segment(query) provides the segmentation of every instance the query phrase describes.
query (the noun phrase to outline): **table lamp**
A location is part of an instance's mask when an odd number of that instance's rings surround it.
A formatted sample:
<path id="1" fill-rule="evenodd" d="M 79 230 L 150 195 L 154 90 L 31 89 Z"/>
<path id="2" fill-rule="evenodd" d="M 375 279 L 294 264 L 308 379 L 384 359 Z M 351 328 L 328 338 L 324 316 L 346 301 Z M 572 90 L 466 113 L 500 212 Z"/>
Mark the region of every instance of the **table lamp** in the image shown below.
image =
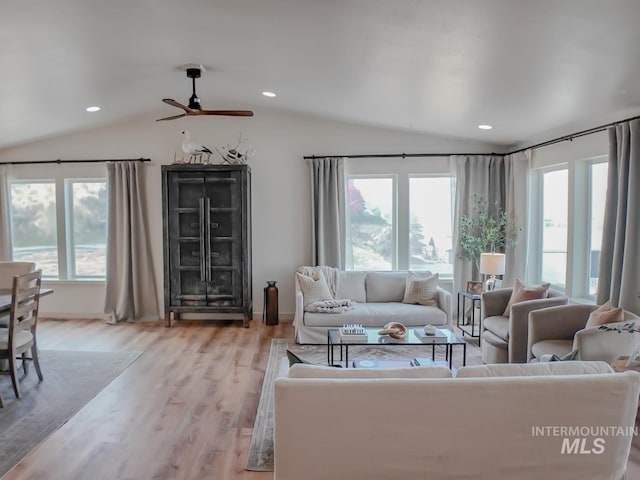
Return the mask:
<path id="1" fill-rule="evenodd" d="M 485 291 L 489 291 L 495 289 L 496 275 L 503 275 L 505 272 L 505 253 L 482 253 L 480 259 L 480 273 L 484 275 L 489 275 L 489 277 L 485 283 Z"/>

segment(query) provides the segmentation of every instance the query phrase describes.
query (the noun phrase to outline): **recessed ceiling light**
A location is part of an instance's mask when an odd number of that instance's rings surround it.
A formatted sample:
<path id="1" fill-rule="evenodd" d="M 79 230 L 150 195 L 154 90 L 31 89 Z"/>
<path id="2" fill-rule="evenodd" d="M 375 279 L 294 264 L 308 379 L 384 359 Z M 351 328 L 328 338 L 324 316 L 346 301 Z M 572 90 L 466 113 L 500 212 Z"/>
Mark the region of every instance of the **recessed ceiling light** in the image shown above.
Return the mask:
<path id="1" fill-rule="evenodd" d="M 491 125 L 486 124 L 482 124 L 477 126 L 479 127 L 477 128 L 485 130 L 489 130 L 493 128 Z"/>
<path id="2" fill-rule="evenodd" d="M 267 97 L 276 97 L 276 94 L 272 92 L 268 91 L 263 91 L 262 94 L 263 95 Z"/>
<path id="3" fill-rule="evenodd" d="M 96 112 L 100 110 L 102 108 L 98 106 L 90 106 L 86 108 L 87 113 L 88 112 Z"/>

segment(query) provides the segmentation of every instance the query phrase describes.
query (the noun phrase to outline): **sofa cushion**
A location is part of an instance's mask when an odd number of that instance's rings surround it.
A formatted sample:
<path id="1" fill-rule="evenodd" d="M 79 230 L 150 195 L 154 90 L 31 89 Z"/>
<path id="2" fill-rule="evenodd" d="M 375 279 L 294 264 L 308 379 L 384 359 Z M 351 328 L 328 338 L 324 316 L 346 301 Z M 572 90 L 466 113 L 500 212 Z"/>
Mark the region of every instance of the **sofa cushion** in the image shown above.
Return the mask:
<path id="1" fill-rule="evenodd" d="M 525 283 L 516 278 L 511 296 L 503 314 L 505 316 L 509 316 L 511 311 L 511 305 L 524 301 L 546 298 L 548 294 L 548 290 L 550 286 L 550 283 L 544 283 L 536 287 L 526 285 Z"/>
<path id="2" fill-rule="evenodd" d="M 506 341 L 510 340 L 509 339 L 509 318 L 505 316 L 491 316 L 483 319 L 483 326 L 485 329 L 490 331 L 498 337 Z"/>
<path id="3" fill-rule="evenodd" d="M 457 370 L 456 378 L 485 377 L 501 377 L 524 376 L 553 375 L 567 375 L 588 374 L 609 373 L 613 372 L 612 368 L 605 362 L 588 362 L 576 361 L 574 362 L 550 362 L 546 363 L 510 364 L 479 365 L 462 367 Z"/>
<path id="4" fill-rule="evenodd" d="M 310 277 L 296 272 L 296 276 L 303 294 L 304 304 L 305 308 L 311 304 L 320 301 L 334 299 L 330 291 L 322 272 L 318 272 L 318 280 L 314 279 Z"/>
<path id="5" fill-rule="evenodd" d="M 367 272 L 365 281 L 366 287 L 366 302 L 402 302 L 404 296 L 407 272 Z"/>
<path id="6" fill-rule="evenodd" d="M 416 304 L 427 306 L 437 306 L 437 286 L 439 278 L 438 274 L 426 276 L 418 275 L 410 271 L 407 276 L 404 295 L 403 299 L 403 303 Z"/>
<path id="7" fill-rule="evenodd" d="M 600 306 L 589 315 L 585 328 L 589 328 L 598 326 L 609 323 L 616 323 L 624 320 L 624 313 L 622 308 L 613 308 L 610 301 L 608 301 Z"/>
<path id="8" fill-rule="evenodd" d="M 380 327 L 392 321 L 400 322 L 407 326 L 422 326 L 429 324 L 440 326 L 448 324 L 445 312 L 436 307 L 429 307 L 420 305 L 406 304 L 399 302 L 390 302 L 386 303 L 358 303 L 354 309 L 337 314 L 305 312 L 303 325 L 315 327 L 335 327 L 347 323 L 354 323 L 361 324 L 366 327 Z"/>
<path id="9" fill-rule="evenodd" d="M 343 368 L 343 369 L 326 366 L 322 366 L 303 364 L 295 364 L 289 370 L 289 378 L 345 378 L 359 379 L 382 378 L 452 378 L 451 370 L 444 366 L 424 366 L 401 368 Z"/>
<path id="10" fill-rule="evenodd" d="M 341 299 L 350 299 L 359 303 L 366 303 L 366 295 L 365 284 L 366 272 L 358 271 L 340 271 L 338 275 L 338 289 L 336 294 L 336 298 Z"/>
<path id="11" fill-rule="evenodd" d="M 572 351 L 573 345 L 573 340 L 555 339 L 548 339 L 537 342 L 531 346 L 531 350 L 534 356 L 539 359 L 544 355 L 556 355 L 561 357 Z"/>

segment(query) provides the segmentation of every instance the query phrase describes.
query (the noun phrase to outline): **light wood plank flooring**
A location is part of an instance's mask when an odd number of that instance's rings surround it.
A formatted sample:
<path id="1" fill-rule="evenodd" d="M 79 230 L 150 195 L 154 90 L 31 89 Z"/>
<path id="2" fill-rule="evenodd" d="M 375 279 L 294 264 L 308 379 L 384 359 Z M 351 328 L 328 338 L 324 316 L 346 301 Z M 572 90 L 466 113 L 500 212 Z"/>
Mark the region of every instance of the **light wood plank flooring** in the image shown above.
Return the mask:
<path id="1" fill-rule="evenodd" d="M 7 480 L 26 479 L 235 479 L 263 480 L 272 478 L 271 472 L 247 472 L 244 468 L 269 349 L 271 338 L 294 338 L 290 321 L 267 327 L 255 319 L 247 330 L 238 322 L 180 321 L 171 328 L 165 328 L 162 323 L 107 325 L 98 320 L 42 320 L 38 326 L 40 349 L 111 351 L 144 351 L 136 361 L 71 419 L 3 478 Z"/>

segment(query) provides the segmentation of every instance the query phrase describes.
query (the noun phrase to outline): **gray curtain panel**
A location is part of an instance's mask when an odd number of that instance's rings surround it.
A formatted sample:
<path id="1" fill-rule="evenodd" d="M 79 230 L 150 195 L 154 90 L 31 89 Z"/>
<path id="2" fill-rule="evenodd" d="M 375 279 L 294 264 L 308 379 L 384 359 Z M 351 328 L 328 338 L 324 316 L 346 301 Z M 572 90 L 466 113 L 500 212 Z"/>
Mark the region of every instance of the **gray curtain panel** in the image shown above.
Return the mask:
<path id="1" fill-rule="evenodd" d="M 108 207 L 107 270 L 105 307 L 104 311 L 107 323 L 115 323 L 123 321 L 158 320 L 159 316 L 155 278 L 152 266 L 146 215 L 148 211 L 142 190 L 144 166 L 138 162 L 107 162 Z"/>
<path id="2" fill-rule="evenodd" d="M 599 271 L 597 302 L 601 304 L 609 300 L 615 305 L 640 315 L 640 217 L 637 212 L 640 205 L 640 119 L 628 121 L 609 128 L 609 159 L 607 192 L 606 196 L 603 235 Z"/>
<path id="3" fill-rule="evenodd" d="M 0 165 L 0 261 L 10 261 L 12 254 L 12 242 L 10 230 L 10 217 L 9 194 L 8 178 L 9 172 L 9 166 L 5 165 Z"/>
<path id="4" fill-rule="evenodd" d="M 518 233 L 519 248 L 507 250 L 506 267 L 503 286 L 513 285 L 516 277 L 524 278 L 526 262 L 526 226 L 528 221 L 527 202 L 530 151 L 505 157 L 499 156 L 451 156 L 456 176 L 456 194 L 454 212 L 453 244 L 455 249 L 453 283 L 454 291 L 466 291 L 466 282 L 470 280 L 481 281 L 482 277 L 473 263 L 460 258 L 459 233 L 459 222 L 463 215 L 473 215 L 472 200 L 474 195 L 481 195 L 488 199 L 489 211 L 495 213 L 499 206 L 505 211 L 518 228 L 523 228 Z"/>
<path id="5" fill-rule="evenodd" d="M 524 280 L 527 276 L 528 237 L 530 217 L 529 208 L 530 177 L 531 163 L 531 150 L 504 156 L 505 166 L 505 208 L 509 221 L 518 228 L 517 237 L 517 244 L 512 248 L 506 249 L 506 266 L 502 286 L 514 286 L 516 278 Z"/>
<path id="6" fill-rule="evenodd" d="M 345 189 L 344 158 L 331 157 L 310 160 L 311 174 L 312 214 L 312 260 L 314 265 L 324 265 L 343 269 L 345 262 Z"/>

